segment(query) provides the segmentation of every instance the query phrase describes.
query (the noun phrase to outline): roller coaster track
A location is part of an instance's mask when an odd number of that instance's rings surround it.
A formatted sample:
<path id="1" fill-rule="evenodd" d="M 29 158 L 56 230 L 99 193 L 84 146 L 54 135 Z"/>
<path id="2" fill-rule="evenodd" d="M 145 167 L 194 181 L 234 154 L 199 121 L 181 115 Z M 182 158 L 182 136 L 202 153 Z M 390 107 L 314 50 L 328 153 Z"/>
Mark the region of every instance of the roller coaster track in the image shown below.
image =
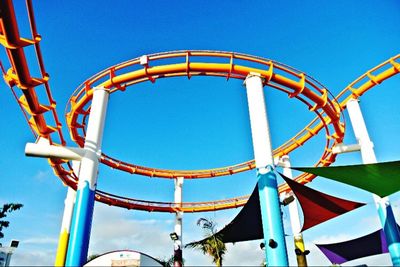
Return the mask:
<path id="1" fill-rule="evenodd" d="M 71 137 L 79 146 L 83 147 L 85 138 L 85 127 L 90 109 L 89 103 L 92 97 L 91 88 L 101 86 L 108 88 L 111 93 L 118 91 L 125 91 L 130 86 L 141 82 L 150 81 L 154 83 L 157 79 L 180 76 L 213 76 L 230 78 L 243 79 L 251 72 L 260 73 L 265 80 L 265 84 L 287 93 L 290 97 L 294 97 L 306 104 L 308 108 L 316 113 L 321 121 L 321 125 L 326 128 L 327 142 L 325 151 L 318 164 L 330 161 L 327 156 L 329 147 L 333 143 L 329 140 L 342 141 L 344 125 L 340 120 L 340 112 L 339 105 L 328 98 L 328 91 L 316 81 L 302 73 L 280 63 L 274 61 L 252 56 L 229 52 L 211 51 L 174 51 L 144 56 L 146 64 L 142 66 L 140 62 L 143 57 L 134 59 L 111 67 L 106 70 L 95 75 L 79 86 L 69 101 L 70 110 L 67 114 L 67 121 L 70 131 Z M 182 177 L 186 179 L 207 178 L 229 175 L 253 169 L 255 165 L 253 160 L 231 166 L 213 169 L 185 171 L 173 170 L 165 170 L 145 167 L 124 162 L 112 158 L 103 153 L 101 161 L 110 167 L 131 173 L 154 177 L 171 178 Z M 276 157 L 285 155 L 302 145 L 316 133 L 313 128 L 308 128 L 306 132 L 296 136 L 274 151 Z M 174 61 L 174 64 L 158 64 L 162 60 Z M 249 66 L 254 63 L 259 64 L 259 68 Z M 220 63 L 225 59 L 228 63 Z M 324 113 L 329 115 L 323 118 Z M 201 61 L 195 60 L 201 57 Z M 126 68 L 129 72 L 123 72 Z M 329 129 L 331 125 L 333 130 Z"/>
<path id="2" fill-rule="evenodd" d="M 285 155 L 302 145 L 325 128 L 327 142 L 323 154 L 315 166 L 327 166 L 334 162 L 336 156 L 332 152 L 332 147 L 343 140 L 344 126 L 338 115 L 346 106 L 347 101 L 352 97 L 359 97 L 370 89 L 399 72 L 399 54 L 370 70 L 348 86 L 336 97 L 341 102 L 328 98 L 328 91 L 312 78 L 280 63 L 240 54 L 225 52 L 199 51 L 177 51 L 146 56 L 146 60 L 153 63 L 157 60 L 168 58 L 185 58 L 185 62 L 173 64 L 176 66 L 151 66 L 147 64 L 140 64 L 141 58 L 134 59 L 114 66 L 92 77 L 79 87 L 70 100 L 71 111 L 66 115 L 72 139 L 83 147 L 85 121 L 90 111 L 88 104 L 91 99 L 93 86 L 103 85 L 112 92 L 122 90 L 133 84 L 146 81 L 155 82 L 157 78 L 176 76 L 210 75 L 231 78 L 242 79 L 251 71 L 261 72 L 267 85 L 287 93 L 303 102 L 318 116 L 292 138 L 274 151 L 275 156 Z M 5 48 L 11 67 L 7 72 L 2 68 L 5 80 L 12 90 L 35 137 L 47 138 L 51 144 L 64 146 L 66 143 L 61 130 L 62 127 L 56 111 L 56 103 L 53 99 L 48 81 L 50 77 L 45 70 L 39 43 L 41 38 L 36 29 L 31 0 L 26 1 L 32 36 L 29 40 L 20 37 L 12 0 L 0 2 L 1 14 L 0 42 Z M 248 196 L 244 196 L 230 199 L 206 202 L 186 203 L 154 202 L 123 197 L 96 190 L 96 200 L 111 205 L 132 209 L 166 212 L 197 212 L 226 209 L 242 206 L 247 202 Z M 202 178 L 229 175 L 255 168 L 254 160 L 227 167 L 208 170 L 182 171 L 162 170 L 140 166 L 120 161 L 103 154 L 100 161 L 110 166 L 127 172 L 156 177 L 173 178 L 179 177 L 192 178 Z M 60 160 L 48 159 L 55 173 L 65 184 L 75 189 L 77 178 L 73 171 L 70 163 Z M 36 78 L 31 76 L 24 49 L 29 46 L 33 46 L 37 57 L 37 64 L 42 77 Z M 229 58 L 229 63 L 214 63 L 195 62 L 192 57 L 203 56 Z M 133 73 L 118 74 L 124 67 L 135 64 L 140 67 Z M 248 66 L 233 63 L 238 60 L 245 61 L 264 66 L 263 70 Z M 311 181 L 315 176 L 303 174 L 295 179 L 303 184 Z M 288 185 L 284 184 L 279 187 L 280 192 L 289 191 Z M 44 100 L 39 98 L 43 93 L 48 97 Z M 83 134 L 77 133 L 79 128 Z"/>

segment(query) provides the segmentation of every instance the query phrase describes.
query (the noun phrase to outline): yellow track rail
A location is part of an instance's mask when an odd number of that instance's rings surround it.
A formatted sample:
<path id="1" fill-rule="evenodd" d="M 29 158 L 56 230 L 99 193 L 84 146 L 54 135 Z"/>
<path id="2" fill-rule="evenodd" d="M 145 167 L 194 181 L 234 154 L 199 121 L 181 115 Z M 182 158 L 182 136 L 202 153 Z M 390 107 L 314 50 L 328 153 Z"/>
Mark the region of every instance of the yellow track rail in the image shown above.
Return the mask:
<path id="1" fill-rule="evenodd" d="M 129 86 L 146 81 L 156 82 L 156 79 L 180 76 L 213 76 L 240 79 L 244 79 L 249 73 L 254 72 L 260 73 L 264 79 L 266 84 L 302 101 L 310 110 L 315 112 L 320 119 L 319 125 L 326 128 L 327 143 L 322 156 L 316 165 L 325 165 L 334 161 L 334 156 L 329 152 L 332 145 L 342 140 L 344 133 L 344 123 L 340 121 L 340 105 L 328 97 L 328 91 L 317 82 L 303 73 L 274 61 L 252 56 L 229 52 L 209 51 L 176 51 L 144 56 L 146 64 L 140 64 L 141 58 L 137 58 L 112 67 L 95 75 L 86 81 L 78 88 L 70 99 L 70 109 L 67 113 L 67 123 L 70 129 L 71 138 L 80 146 L 84 145 L 86 119 L 90 111 L 90 102 L 92 98 L 92 88 L 96 86 L 104 86 L 112 92 L 127 90 Z M 255 167 L 254 160 L 249 161 L 231 166 L 211 169 L 182 171 L 178 170 L 167 170 L 145 167 L 117 160 L 103 153 L 102 162 L 111 167 L 131 173 L 154 177 L 172 178 L 183 177 L 187 179 L 206 178 L 229 175 L 249 170 Z M 307 127 L 307 132 L 296 136 L 274 151 L 275 156 L 285 155 L 302 145 L 319 132 L 314 129 L 316 126 Z M 161 59 L 166 60 L 173 61 L 173 64 L 159 64 Z M 138 70 L 127 72 L 123 72 L 133 68 Z M 228 63 L 213 63 L 223 61 L 224 59 Z M 254 63 L 260 65 L 254 68 Z"/>

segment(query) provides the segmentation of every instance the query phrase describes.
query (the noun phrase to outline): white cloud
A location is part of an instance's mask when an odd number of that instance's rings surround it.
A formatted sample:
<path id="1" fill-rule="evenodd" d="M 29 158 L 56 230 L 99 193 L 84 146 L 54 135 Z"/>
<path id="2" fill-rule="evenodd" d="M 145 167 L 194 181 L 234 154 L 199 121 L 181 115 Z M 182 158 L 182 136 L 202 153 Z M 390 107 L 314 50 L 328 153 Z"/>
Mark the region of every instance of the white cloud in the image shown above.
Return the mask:
<path id="1" fill-rule="evenodd" d="M 30 250 L 26 249 L 17 249 L 13 255 L 10 262 L 11 266 L 50 266 L 54 264 L 55 252 L 55 250 L 47 250 L 37 247 L 39 248 L 34 248 Z"/>
<path id="2" fill-rule="evenodd" d="M 234 244 L 227 244 L 227 248 L 228 250 L 226 254 L 225 259 L 224 265 L 232 266 L 239 266 L 237 265 L 246 266 L 260 266 L 263 261 L 264 257 L 264 251 L 261 250 L 259 246 L 260 242 L 258 239 L 257 241 L 239 242 Z"/>
<path id="3" fill-rule="evenodd" d="M 185 261 L 185 265 L 188 266 L 211 266 L 216 265 L 212 263 L 212 259 L 207 255 L 202 254 L 200 251 L 191 249 L 184 249 L 183 254 L 184 259 Z"/>
<path id="4" fill-rule="evenodd" d="M 330 261 L 326 258 L 324 254 L 312 243 L 308 242 L 305 242 L 305 248 L 310 251 L 310 253 L 307 257 L 307 261 L 308 265 L 313 266 L 327 266 L 331 265 Z M 294 245 L 293 247 L 293 252 L 291 257 L 289 257 L 293 260 L 293 264 L 290 265 L 297 265 L 296 257 L 294 253 Z"/>
<path id="5" fill-rule="evenodd" d="M 365 264 L 369 266 L 391 266 L 393 265 L 391 261 L 390 255 L 387 253 L 379 255 L 378 255 L 362 258 L 347 262 L 342 264 L 342 266 L 356 266 L 360 265 Z"/>
<path id="6" fill-rule="evenodd" d="M 40 170 L 34 175 L 34 179 L 40 182 L 44 181 L 50 177 L 52 177 L 53 176 L 51 170 L 42 171 Z"/>
<path id="7" fill-rule="evenodd" d="M 323 235 L 316 238 L 313 241 L 314 244 L 327 244 L 341 242 L 353 239 L 359 237 L 359 236 L 352 235 L 348 234 L 337 234 L 333 235 Z"/>
<path id="8" fill-rule="evenodd" d="M 19 246 L 15 251 L 12 256 L 11 261 L 11 266 L 48 266 L 53 265 L 56 253 L 56 249 L 58 240 L 55 236 L 41 236 L 39 237 L 33 237 L 26 239 L 21 239 Z"/>
<path id="9" fill-rule="evenodd" d="M 57 238 L 49 237 L 34 237 L 36 238 L 31 238 L 24 240 L 21 241 L 21 243 L 26 244 L 53 244 L 51 245 L 59 243 Z"/>
<path id="10" fill-rule="evenodd" d="M 160 220 L 154 219 L 140 220 L 134 219 L 124 210 L 119 209 L 102 205 L 97 205 L 93 225 L 90 244 L 89 254 L 97 254 L 120 249 L 131 249 L 143 252 L 153 257 L 162 259 L 170 257 L 173 253 L 173 245 L 170 239 L 169 234 L 173 229 L 171 224 L 174 220 Z M 263 252 L 259 247 L 259 241 L 241 242 L 234 245 L 228 244 L 228 250 L 225 256 L 224 265 L 230 265 L 259 266 L 263 258 Z M 191 249 L 184 249 L 183 254 L 185 260 L 185 264 L 189 266 L 208 266 L 213 265 L 212 260 L 208 255 L 203 255 L 200 251 Z M 194 225 L 192 226 L 187 226 L 184 231 L 184 239 L 188 241 L 197 240 L 202 233 L 201 229 Z"/>
<path id="11" fill-rule="evenodd" d="M 133 219 L 128 215 L 127 211 L 113 207 L 109 207 L 102 205 L 97 205 L 96 208 L 90 243 L 89 254 L 99 254 L 114 250 L 125 249 L 130 249 L 140 251 L 154 257 L 167 258 L 173 253 L 173 245 L 169 235 L 170 231 L 166 229 L 165 224 L 170 226 L 171 222 L 166 220 L 158 220 L 154 219 L 142 220 Z"/>

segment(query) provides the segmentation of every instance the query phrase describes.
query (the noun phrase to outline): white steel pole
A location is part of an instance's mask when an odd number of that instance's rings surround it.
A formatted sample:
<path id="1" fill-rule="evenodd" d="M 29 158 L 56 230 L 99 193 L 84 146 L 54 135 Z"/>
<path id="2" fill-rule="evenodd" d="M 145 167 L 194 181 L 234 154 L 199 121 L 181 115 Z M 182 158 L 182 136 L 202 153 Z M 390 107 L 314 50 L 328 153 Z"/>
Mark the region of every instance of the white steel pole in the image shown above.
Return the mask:
<path id="1" fill-rule="evenodd" d="M 175 217 L 175 225 L 174 229 L 176 234 L 177 234 L 177 238 L 174 242 L 174 266 L 177 267 L 181 267 L 182 265 L 183 258 L 182 251 L 182 228 L 183 212 L 181 211 L 177 211 Z M 175 181 L 174 202 L 181 207 L 182 205 L 182 188 L 184 180 L 184 178 L 182 177 L 176 177 Z"/>
<path id="2" fill-rule="evenodd" d="M 245 81 L 247 92 L 248 105 L 250 118 L 251 129 L 256 168 L 259 169 L 265 168 L 274 164 L 270 134 L 267 116 L 266 105 L 264 97 L 264 91 L 260 75 L 256 74 L 249 74 Z"/>
<path id="3" fill-rule="evenodd" d="M 370 139 L 366 126 L 362 113 L 357 99 L 352 99 L 348 101 L 347 106 L 348 112 L 355 136 L 360 146 L 361 152 L 362 160 L 364 164 L 377 163 L 377 160 L 374 152 L 373 145 Z"/>
<path id="4" fill-rule="evenodd" d="M 296 201 L 292 201 L 294 202 L 289 203 L 288 208 L 289 206 L 289 211 L 291 223 L 292 230 L 294 235 L 300 234 L 301 228 L 301 223 L 300 221 L 298 207 Z M 287 177 L 291 179 L 293 178 L 292 172 L 290 168 L 291 166 L 290 160 L 288 155 L 285 155 L 281 157 L 284 168 L 283 166 L 283 174 Z M 294 194 L 293 197 L 295 197 Z"/>
<path id="5" fill-rule="evenodd" d="M 374 194 L 373 195 L 374 200 L 377 207 L 379 217 L 385 234 L 389 252 L 394 266 L 400 266 L 400 236 L 391 205 L 388 197 L 382 198 Z M 347 104 L 348 112 L 355 136 L 361 148 L 362 163 L 367 164 L 378 163 L 374 152 L 373 145 L 368 134 L 367 128 L 357 99 L 350 99 Z"/>
<path id="6" fill-rule="evenodd" d="M 295 251 L 297 260 L 298 266 L 307 266 L 307 262 L 305 252 L 305 247 L 302 233 L 301 232 L 301 225 L 298 208 L 297 201 L 292 201 L 288 206 L 292 230 L 294 238 Z M 290 159 L 288 155 L 284 155 L 281 159 L 283 164 L 283 174 L 287 177 L 291 179 L 293 178 L 291 167 Z M 293 196 L 296 200 L 294 193 Z"/>
<path id="7" fill-rule="evenodd" d="M 266 263 L 271 266 L 288 266 L 288 261 L 280 205 L 278 193 L 276 176 L 273 169 L 273 158 L 271 141 L 263 89 L 263 82 L 259 73 L 250 73 L 246 78 L 245 83 L 246 87 L 249 111 L 255 161 L 257 170 L 259 196 L 262 219 L 265 247 Z"/>

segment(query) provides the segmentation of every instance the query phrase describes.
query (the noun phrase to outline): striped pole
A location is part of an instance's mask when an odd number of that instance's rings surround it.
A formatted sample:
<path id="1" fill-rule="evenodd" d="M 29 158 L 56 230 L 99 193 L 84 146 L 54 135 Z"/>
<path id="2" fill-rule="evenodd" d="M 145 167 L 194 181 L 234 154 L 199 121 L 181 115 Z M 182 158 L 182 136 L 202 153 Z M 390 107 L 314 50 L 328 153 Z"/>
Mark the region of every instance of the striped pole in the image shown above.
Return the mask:
<path id="1" fill-rule="evenodd" d="M 64 213 L 63 216 L 61 229 L 59 239 L 56 257 L 54 266 L 64 266 L 65 262 L 68 245 L 70 234 L 70 229 L 75 201 L 76 196 L 76 192 L 72 188 L 68 187 L 67 195 L 65 199 Z M 79 175 L 79 171 L 80 161 L 73 161 L 72 166 L 75 174 Z"/>
<path id="2" fill-rule="evenodd" d="M 266 260 L 267 266 L 288 266 L 288 261 L 284 234 L 282 217 L 277 186 L 277 180 L 273 168 L 273 157 L 266 108 L 264 97 L 263 84 L 261 76 L 257 73 L 250 73 L 246 78 L 244 82 L 247 90 L 247 95 L 254 152 L 257 171 L 258 185 L 264 237 Z"/>
<path id="3" fill-rule="evenodd" d="M 94 200 L 96 186 L 99 160 L 101 153 L 101 144 L 103 133 L 109 93 L 105 88 L 98 87 L 93 89 L 93 96 L 89 120 L 88 123 L 84 148 L 85 153 L 81 161 L 78 186 L 71 228 L 71 233 L 69 242 L 66 262 L 66 266 L 82 266 L 87 261 L 87 257 L 90 235 L 93 213 L 95 198 Z"/>
<path id="4" fill-rule="evenodd" d="M 305 247 L 302 233 L 301 232 L 301 225 L 300 221 L 298 208 L 296 200 L 288 204 L 289 211 L 292 230 L 294 238 L 295 252 L 298 266 L 307 267 L 307 261 L 305 251 Z M 290 160 L 288 155 L 284 155 L 281 159 L 283 166 L 283 174 L 287 177 L 291 179 L 293 178 L 292 172 L 290 168 L 291 164 L 290 165 Z"/>
<path id="5" fill-rule="evenodd" d="M 386 239 L 393 266 L 400 266 L 400 234 L 394 217 L 392 208 L 388 197 L 381 198 L 373 193 L 373 196 Z M 360 145 L 363 164 L 377 163 L 377 161 L 373 147 L 373 143 L 371 142 L 361 110 L 357 99 L 352 99 L 347 102 L 347 107 L 350 119 L 355 136 Z"/>
<path id="6" fill-rule="evenodd" d="M 73 212 L 75 201 L 76 193 L 72 188 L 68 187 L 67 195 L 65 199 L 65 205 L 63 217 L 62 222 L 61 232 L 60 233 L 58 245 L 55 262 L 54 266 L 64 266 L 65 262 L 68 245 L 70 234 L 70 228 Z"/>

